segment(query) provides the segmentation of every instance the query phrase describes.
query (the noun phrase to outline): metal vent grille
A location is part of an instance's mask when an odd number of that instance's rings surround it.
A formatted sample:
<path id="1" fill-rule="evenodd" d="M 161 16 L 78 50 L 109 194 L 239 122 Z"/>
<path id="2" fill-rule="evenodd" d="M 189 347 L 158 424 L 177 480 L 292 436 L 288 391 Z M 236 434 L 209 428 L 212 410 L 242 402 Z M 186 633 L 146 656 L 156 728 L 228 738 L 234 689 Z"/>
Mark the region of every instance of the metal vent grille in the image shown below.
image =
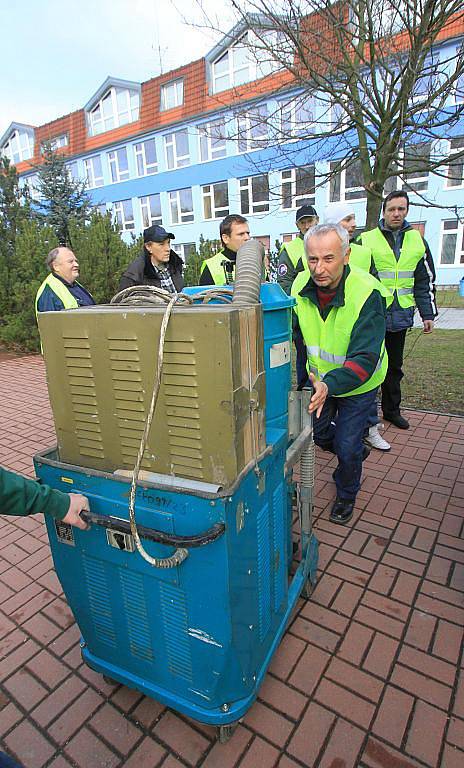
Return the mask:
<path id="1" fill-rule="evenodd" d="M 274 562 L 273 575 L 274 597 L 274 611 L 278 611 L 285 597 L 286 591 L 286 575 L 285 570 L 286 554 L 285 550 L 286 546 L 285 535 L 286 527 L 284 517 L 286 513 L 286 507 L 284 504 L 284 486 L 282 482 L 276 489 L 272 497 L 273 529 L 273 548 Z"/>
<path id="2" fill-rule="evenodd" d="M 164 400 L 172 472 L 181 476 L 202 479 L 204 475 L 200 422 L 198 389 L 195 346 L 192 338 L 165 342 L 163 379 L 164 389 Z"/>
<path id="3" fill-rule="evenodd" d="M 95 638 L 101 642 L 106 644 L 112 647 L 116 647 L 116 634 L 111 609 L 110 596 L 106 573 L 104 565 L 100 562 L 89 558 L 84 555 L 82 560 L 85 579 L 89 600 L 89 608 L 94 630 Z"/>
<path id="4" fill-rule="evenodd" d="M 266 636 L 270 628 L 271 616 L 271 558 L 270 535 L 269 506 L 265 505 L 259 512 L 257 520 L 258 567 L 259 620 L 259 634 L 261 643 Z"/>
<path id="5" fill-rule="evenodd" d="M 185 595 L 183 591 L 169 584 L 160 583 L 160 597 L 163 622 L 164 639 L 169 670 L 172 674 L 190 682 L 192 681 L 192 663 L 188 630 L 188 619 Z"/>
<path id="6" fill-rule="evenodd" d="M 102 458 L 104 454 L 98 410 L 95 383 L 89 342 L 85 336 L 64 337 L 63 344 L 71 398 L 72 409 L 74 417 L 76 435 L 80 453 L 84 456 Z"/>
<path id="7" fill-rule="evenodd" d="M 118 424 L 120 449 L 123 460 L 128 466 L 133 466 L 136 459 L 145 423 L 145 407 L 139 351 L 137 338 L 108 336 L 108 344 L 110 359 L 110 366 L 116 417 Z M 152 464 L 144 458 L 142 467 L 150 469 Z"/>
<path id="8" fill-rule="evenodd" d="M 124 569 L 119 569 L 119 577 L 122 589 L 122 597 L 125 609 L 130 652 L 135 656 L 143 660 L 149 661 L 153 661 L 153 652 L 151 644 L 151 638 L 144 590 L 143 579 L 139 574 L 133 573 L 129 573 Z"/>

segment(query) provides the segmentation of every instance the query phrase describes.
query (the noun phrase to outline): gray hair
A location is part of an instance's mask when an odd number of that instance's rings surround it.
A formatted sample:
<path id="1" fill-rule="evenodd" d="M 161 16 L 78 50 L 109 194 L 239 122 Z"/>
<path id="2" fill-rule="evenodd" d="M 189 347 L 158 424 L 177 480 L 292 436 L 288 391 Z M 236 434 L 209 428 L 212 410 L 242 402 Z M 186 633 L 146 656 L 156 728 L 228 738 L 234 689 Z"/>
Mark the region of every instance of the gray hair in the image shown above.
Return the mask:
<path id="1" fill-rule="evenodd" d="M 342 253 L 344 257 L 349 249 L 349 236 L 347 230 L 339 224 L 336 224 L 319 224 L 309 229 L 304 236 L 304 240 L 305 252 L 306 250 L 306 245 L 308 240 L 313 237 L 320 237 L 335 231 L 342 243 Z"/>
<path id="2" fill-rule="evenodd" d="M 56 247 L 49 252 L 46 258 L 46 265 L 51 272 L 52 270 L 54 261 L 58 258 L 60 252 L 60 248 Z"/>

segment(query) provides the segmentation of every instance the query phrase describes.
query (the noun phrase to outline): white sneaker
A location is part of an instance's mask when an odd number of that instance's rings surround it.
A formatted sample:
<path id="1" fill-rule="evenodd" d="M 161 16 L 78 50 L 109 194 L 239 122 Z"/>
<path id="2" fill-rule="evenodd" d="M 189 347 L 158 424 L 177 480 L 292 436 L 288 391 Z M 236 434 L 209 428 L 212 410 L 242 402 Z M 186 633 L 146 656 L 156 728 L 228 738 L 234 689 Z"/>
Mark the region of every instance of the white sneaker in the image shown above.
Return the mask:
<path id="1" fill-rule="evenodd" d="M 370 427 L 368 434 L 364 439 L 365 443 L 372 448 L 382 451 L 388 451 L 391 449 L 391 445 L 379 434 L 379 425 L 377 424 Z"/>

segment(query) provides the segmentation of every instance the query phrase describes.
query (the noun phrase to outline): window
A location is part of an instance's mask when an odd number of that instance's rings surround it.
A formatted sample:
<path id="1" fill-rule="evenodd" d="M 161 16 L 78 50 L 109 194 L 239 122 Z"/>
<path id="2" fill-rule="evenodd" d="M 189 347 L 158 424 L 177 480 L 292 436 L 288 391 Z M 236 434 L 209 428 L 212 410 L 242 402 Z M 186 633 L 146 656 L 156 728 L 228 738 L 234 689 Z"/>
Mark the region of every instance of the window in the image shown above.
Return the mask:
<path id="1" fill-rule="evenodd" d="M 55 151 L 60 148 L 68 146 L 68 134 L 66 133 L 59 136 L 54 137 L 46 142 L 43 142 L 42 147 L 43 147 L 45 143 L 48 143 L 52 151 Z"/>
<path id="2" fill-rule="evenodd" d="M 108 152 L 108 157 L 111 179 L 112 182 L 120 182 L 129 179 L 129 173 L 127 153 L 126 148 L 124 147 L 114 151 Z"/>
<path id="3" fill-rule="evenodd" d="M 246 114 L 238 116 L 238 148 L 240 152 L 245 152 L 266 146 L 268 138 L 268 109 L 266 104 L 257 107 Z"/>
<path id="4" fill-rule="evenodd" d="M 32 158 L 34 153 L 34 140 L 33 133 L 16 129 L 10 136 L 8 141 L 2 146 L 2 152 L 10 161 L 13 164 Z"/>
<path id="5" fill-rule="evenodd" d="M 132 202 L 132 200 L 130 199 L 125 200 L 114 203 L 114 211 L 117 223 L 121 231 L 134 230 L 135 226 Z"/>
<path id="6" fill-rule="evenodd" d="M 31 198 L 36 201 L 40 200 L 41 195 L 39 189 L 39 177 L 37 173 L 36 173 L 24 178 L 24 181 L 28 188 L 29 193 Z"/>
<path id="7" fill-rule="evenodd" d="M 261 213 L 269 211 L 269 183 L 267 173 L 262 175 L 240 179 L 240 188 L 241 210 L 242 215 L 253 213 Z"/>
<path id="8" fill-rule="evenodd" d="M 137 174 L 139 177 L 152 174 L 157 173 L 158 169 L 155 140 L 151 139 L 149 140 L 135 144 L 135 154 L 137 169 Z"/>
<path id="9" fill-rule="evenodd" d="M 88 186 L 91 188 L 102 186 L 104 182 L 103 177 L 101 159 L 100 155 L 98 155 L 84 160 L 84 169 Z"/>
<path id="10" fill-rule="evenodd" d="M 284 209 L 297 208 L 305 204 L 314 204 L 315 200 L 315 165 L 310 165 L 281 171 L 281 207 Z"/>
<path id="11" fill-rule="evenodd" d="M 315 121 L 315 102 L 314 97 L 310 94 L 304 94 L 287 102 L 280 102 L 280 130 L 284 138 L 295 138 L 301 135 L 306 135 L 312 131 Z"/>
<path id="12" fill-rule="evenodd" d="M 226 153 L 225 122 L 223 117 L 220 119 L 197 127 L 198 128 L 200 147 L 200 157 L 201 161 L 207 161 L 225 157 Z"/>
<path id="13" fill-rule="evenodd" d="M 341 162 L 330 162 L 330 170 L 332 174 L 330 180 L 330 201 L 337 201 L 361 199 L 366 197 L 360 160 L 351 161 L 348 167 L 342 167 Z"/>
<path id="14" fill-rule="evenodd" d="M 171 224 L 185 223 L 194 221 L 192 193 L 191 187 L 183 189 L 169 192 L 169 199 L 171 215 Z"/>
<path id="15" fill-rule="evenodd" d="M 93 211 L 98 213 L 102 216 L 106 216 L 107 211 L 105 202 L 94 206 L 93 207 Z"/>
<path id="16" fill-rule="evenodd" d="M 177 243 L 171 242 L 171 248 L 183 259 L 184 263 L 187 263 L 190 257 L 195 253 L 196 249 L 195 243 Z"/>
<path id="17" fill-rule="evenodd" d="M 208 185 L 202 186 L 203 206 L 203 211 L 204 219 L 210 219 L 223 218 L 229 214 L 229 209 L 228 186 L 226 181 Z"/>
<path id="18" fill-rule="evenodd" d="M 138 120 L 139 112 L 140 96 L 138 91 L 119 87 L 112 87 L 106 93 L 88 114 L 89 126 L 89 131 L 90 135 L 96 135 L 128 123 Z"/>
<path id="19" fill-rule="evenodd" d="M 161 110 L 166 110 L 183 105 L 183 80 L 179 79 L 161 86 Z"/>
<path id="20" fill-rule="evenodd" d="M 162 224 L 161 204 L 160 199 L 160 194 L 156 193 L 151 195 L 145 196 L 140 198 L 140 204 L 143 227 L 146 228 L 154 224 Z"/>
<path id="21" fill-rule="evenodd" d="M 464 264 L 464 225 L 456 219 L 442 221 L 441 245 L 440 252 L 440 265 L 456 266 Z"/>
<path id="22" fill-rule="evenodd" d="M 76 161 L 72 161 L 74 162 L 67 163 L 66 166 L 69 175 L 72 180 L 78 181 L 79 179 L 78 170 L 78 166 Z"/>
<path id="23" fill-rule="evenodd" d="M 448 188 L 464 186 L 464 154 L 459 157 L 453 158 L 449 162 L 446 182 L 445 186 Z M 464 137 L 459 137 L 450 141 L 450 155 L 454 152 L 464 151 Z"/>
<path id="24" fill-rule="evenodd" d="M 461 73 L 458 77 L 455 83 L 455 93 L 454 95 L 456 103 L 464 102 L 464 70 L 463 72 L 462 67 L 464 52 L 464 44 L 457 47 L 456 52 L 456 68 L 455 72 L 458 71 L 459 66 L 461 69 Z"/>
<path id="25" fill-rule="evenodd" d="M 219 56 L 211 65 L 212 93 L 217 93 L 267 75 L 278 68 L 278 63 L 272 53 L 273 50 L 283 51 L 285 40 L 283 34 L 273 30 L 266 30 L 260 29 L 254 32 L 248 31 L 242 37 Z"/>
<path id="26" fill-rule="evenodd" d="M 426 190 L 428 186 L 428 180 L 431 144 L 423 142 L 404 147 L 403 152 L 403 169 L 402 176 L 403 182 L 402 189 L 417 191 Z"/>
<path id="27" fill-rule="evenodd" d="M 164 136 L 167 169 L 173 169 L 189 165 L 190 159 L 188 141 L 188 134 L 187 130 L 182 130 Z"/>

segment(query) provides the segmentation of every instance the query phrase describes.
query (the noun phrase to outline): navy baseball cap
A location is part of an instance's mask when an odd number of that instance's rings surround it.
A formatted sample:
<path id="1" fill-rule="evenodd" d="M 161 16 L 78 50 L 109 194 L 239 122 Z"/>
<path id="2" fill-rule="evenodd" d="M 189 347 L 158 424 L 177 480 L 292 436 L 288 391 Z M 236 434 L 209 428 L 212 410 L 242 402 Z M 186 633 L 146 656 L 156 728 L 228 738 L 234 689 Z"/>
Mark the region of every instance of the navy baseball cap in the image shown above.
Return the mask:
<path id="1" fill-rule="evenodd" d="M 303 218 L 317 216 L 317 211 L 313 206 L 309 205 L 304 205 L 298 209 L 296 213 L 296 223 Z"/>
<path id="2" fill-rule="evenodd" d="M 167 239 L 174 240 L 174 234 L 166 231 L 162 226 L 158 225 L 153 225 L 144 230 L 143 235 L 144 243 L 150 242 L 154 242 L 159 243 L 163 242 Z"/>

